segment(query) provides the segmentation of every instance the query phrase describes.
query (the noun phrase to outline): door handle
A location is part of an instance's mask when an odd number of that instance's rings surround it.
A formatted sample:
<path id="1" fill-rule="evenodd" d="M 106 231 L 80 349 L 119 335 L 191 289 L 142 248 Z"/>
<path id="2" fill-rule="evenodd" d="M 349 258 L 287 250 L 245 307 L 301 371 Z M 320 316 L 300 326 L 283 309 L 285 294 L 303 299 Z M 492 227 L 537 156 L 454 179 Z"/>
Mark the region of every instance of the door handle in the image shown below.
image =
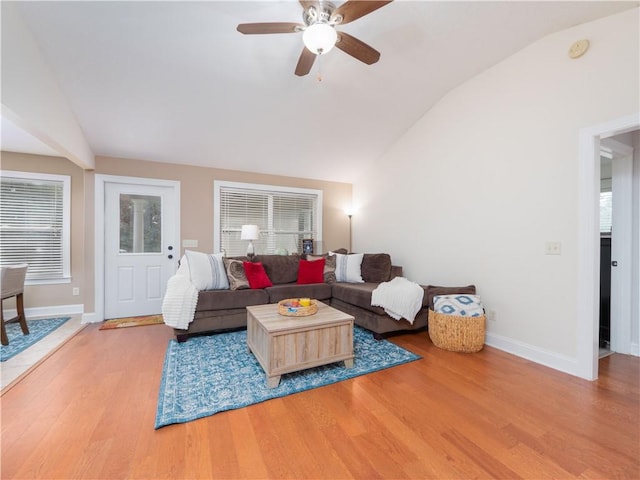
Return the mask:
<path id="1" fill-rule="evenodd" d="M 618 266 L 618 262 L 616 261 L 612 261 L 611 264 L 613 267 L 617 267 Z"/>
<path id="2" fill-rule="evenodd" d="M 168 250 L 170 251 L 173 250 L 173 246 L 168 246 Z"/>
<path id="3" fill-rule="evenodd" d="M 169 254 L 168 257 L 168 259 L 172 259 L 173 257 L 173 255 Z"/>

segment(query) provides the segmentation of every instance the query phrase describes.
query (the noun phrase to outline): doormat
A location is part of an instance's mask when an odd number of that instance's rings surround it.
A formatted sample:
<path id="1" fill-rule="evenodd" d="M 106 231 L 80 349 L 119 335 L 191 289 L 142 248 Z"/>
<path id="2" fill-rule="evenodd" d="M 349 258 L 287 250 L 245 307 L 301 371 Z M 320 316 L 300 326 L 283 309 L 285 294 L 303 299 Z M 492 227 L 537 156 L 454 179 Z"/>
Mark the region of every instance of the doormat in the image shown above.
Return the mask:
<path id="1" fill-rule="evenodd" d="M 151 325 L 164 323 L 162 314 L 154 315 L 132 317 L 128 317 L 108 320 L 104 321 L 99 330 L 104 330 Z"/>

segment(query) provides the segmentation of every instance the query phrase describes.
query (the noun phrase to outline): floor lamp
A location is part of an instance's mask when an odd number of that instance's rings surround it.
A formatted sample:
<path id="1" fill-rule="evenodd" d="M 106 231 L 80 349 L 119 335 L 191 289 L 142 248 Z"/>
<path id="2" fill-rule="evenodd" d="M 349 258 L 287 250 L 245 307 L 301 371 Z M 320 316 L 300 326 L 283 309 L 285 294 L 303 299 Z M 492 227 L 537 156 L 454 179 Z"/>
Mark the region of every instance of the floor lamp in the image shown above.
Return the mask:
<path id="1" fill-rule="evenodd" d="M 347 214 L 347 215 L 349 219 L 349 248 L 348 253 L 351 253 L 352 249 L 352 213 L 348 211 Z"/>

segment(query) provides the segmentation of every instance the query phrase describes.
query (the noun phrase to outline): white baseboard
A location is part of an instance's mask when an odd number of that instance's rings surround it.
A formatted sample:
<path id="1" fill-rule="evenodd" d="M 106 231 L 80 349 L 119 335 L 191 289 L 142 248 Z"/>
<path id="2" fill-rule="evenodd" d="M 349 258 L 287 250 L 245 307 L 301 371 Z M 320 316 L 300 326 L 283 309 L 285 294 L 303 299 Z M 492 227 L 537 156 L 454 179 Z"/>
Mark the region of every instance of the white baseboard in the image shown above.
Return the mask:
<path id="1" fill-rule="evenodd" d="M 97 323 L 103 321 L 95 312 L 84 313 L 84 304 L 75 304 L 73 305 L 65 305 L 41 307 L 25 308 L 25 315 L 28 319 L 32 317 L 46 317 L 82 314 L 81 323 Z M 18 315 L 16 309 L 10 309 L 5 311 L 5 318 L 12 318 Z"/>
<path id="2" fill-rule="evenodd" d="M 490 346 L 540 364 L 575 376 L 579 376 L 578 371 L 579 371 L 577 359 L 553 352 L 516 340 L 496 334 L 486 333 L 485 343 Z"/>
<path id="3" fill-rule="evenodd" d="M 40 307 L 25 308 L 25 315 L 28 319 L 31 317 L 48 317 L 66 315 L 83 314 L 84 308 L 84 304 L 76 304 L 72 305 L 63 305 Z M 18 315 L 16 309 L 12 309 L 10 310 L 5 310 L 5 318 L 12 318 Z"/>
<path id="4" fill-rule="evenodd" d="M 92 313 L 84 313 L 82 317 L 81 323 L 85 324 L 88 323 L 98 323 L 103 321 L 103 319 L 98 316 L 95 312 L 90 312 Z"/>
<path id="5" fill-rule="evenodd" d="M 636 356 L 640 356 L 640 345 L 637 343 L 631 343 L 630 348 L 630 354 Z"/>

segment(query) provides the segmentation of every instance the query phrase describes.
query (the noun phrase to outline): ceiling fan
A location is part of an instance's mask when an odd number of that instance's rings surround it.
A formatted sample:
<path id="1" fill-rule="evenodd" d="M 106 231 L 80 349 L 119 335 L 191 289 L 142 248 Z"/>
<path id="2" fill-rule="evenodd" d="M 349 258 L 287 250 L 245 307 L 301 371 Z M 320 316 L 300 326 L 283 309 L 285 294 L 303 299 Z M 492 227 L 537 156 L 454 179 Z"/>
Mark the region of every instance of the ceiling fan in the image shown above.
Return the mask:
<path id="1" fill-rule="evenodd" d="M 379 1 L 357 0 L 348 0 L 338 7 L 328 1 L 316 0 L 298 0 L 303 8 L 303 24 L 287 22 L 265 23 L 253 23 L 239 24 L 236 29 L 243 34 L 267 34 L 303 32 L 304 47 L 298 61 L 295 71 L 296 76 L 303 76 L 309 73 L 317 56 L 325 54 L 335 46 L 355 58 L 369 65 L 376 63 L 379 59 L 380 53 L 368 45 L 354 37 L 344 32 L 336 30 L 335 26 L 347 24 L 384 6 L 394 0 Z"/>

